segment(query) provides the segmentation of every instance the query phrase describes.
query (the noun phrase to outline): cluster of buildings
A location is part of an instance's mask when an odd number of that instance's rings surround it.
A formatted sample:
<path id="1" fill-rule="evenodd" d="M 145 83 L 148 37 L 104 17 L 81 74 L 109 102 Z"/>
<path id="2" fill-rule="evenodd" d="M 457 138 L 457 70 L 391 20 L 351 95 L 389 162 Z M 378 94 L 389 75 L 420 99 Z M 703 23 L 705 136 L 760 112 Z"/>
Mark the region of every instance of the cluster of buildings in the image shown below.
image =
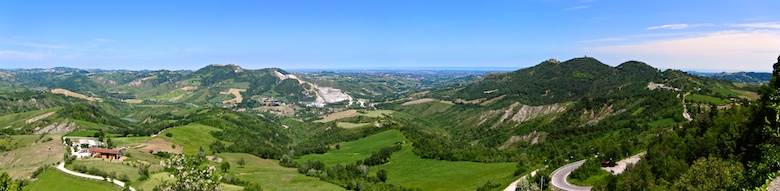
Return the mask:
<path id="1" fill-rule="evenodd" d="M 72 141 L 71 148 L 72 146 L 71 155 L 75 156 L 78 158 L 100 158 L 112 160 L 121 158 L 121 154 L 120 150 L 100 148 L 104 144 L 98 141 L 84 138 L 82 138 L 77 141 Z"/>

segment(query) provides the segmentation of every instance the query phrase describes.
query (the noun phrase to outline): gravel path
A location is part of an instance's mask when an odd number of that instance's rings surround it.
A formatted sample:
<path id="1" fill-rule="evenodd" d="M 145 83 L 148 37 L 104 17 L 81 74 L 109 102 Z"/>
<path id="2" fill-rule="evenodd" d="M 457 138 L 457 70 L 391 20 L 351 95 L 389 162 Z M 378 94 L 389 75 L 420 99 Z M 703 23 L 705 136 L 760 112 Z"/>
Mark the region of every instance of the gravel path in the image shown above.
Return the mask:
<path id="1" fill-rule="evenodd" d="M 776 179 L 772 181 L 767 189 L 767 190 L 772 191 L 780 191 L 780 179 Z"/>

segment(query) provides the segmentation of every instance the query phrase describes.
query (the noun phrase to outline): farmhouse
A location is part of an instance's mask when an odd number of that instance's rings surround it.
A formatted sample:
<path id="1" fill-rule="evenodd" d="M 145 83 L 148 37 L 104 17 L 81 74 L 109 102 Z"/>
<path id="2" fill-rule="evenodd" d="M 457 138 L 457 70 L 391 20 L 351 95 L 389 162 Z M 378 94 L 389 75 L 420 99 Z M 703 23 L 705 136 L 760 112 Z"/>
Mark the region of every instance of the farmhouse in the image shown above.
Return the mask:
<path id="1" fill-rule="evenodd" d="M 120 151 L 118 150 L 109 149 L 99 148 L 90 148 L 89 150 L 95 158 L 98 154 L 101 158 L 108 159 L 119 159 L 120 157 Z"/>
<path id="2" fill-rule="evenodd" d="M 75 141 L 74 144 L 71 146 L 78 146 L 82 148 L 96 147 L 100 146 L 100 142 L 94 140 L 86 139 L 78 139 L 80 140 L 76 143 Z"/>

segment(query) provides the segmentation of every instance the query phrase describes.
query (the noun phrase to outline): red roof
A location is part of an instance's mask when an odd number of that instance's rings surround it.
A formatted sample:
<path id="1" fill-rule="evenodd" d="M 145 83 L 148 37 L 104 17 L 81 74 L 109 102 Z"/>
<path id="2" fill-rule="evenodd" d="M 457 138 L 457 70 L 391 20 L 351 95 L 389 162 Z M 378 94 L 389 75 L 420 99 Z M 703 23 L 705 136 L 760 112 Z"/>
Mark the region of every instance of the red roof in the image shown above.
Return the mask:
<path id="1" fill-rule="evenodd" d="M 119 154 L 119 150 L 108 149 L 100 148 L 89 148 L 89 151 L 93 152 L 98 153 L 112 154 L 117 155 Z"/>

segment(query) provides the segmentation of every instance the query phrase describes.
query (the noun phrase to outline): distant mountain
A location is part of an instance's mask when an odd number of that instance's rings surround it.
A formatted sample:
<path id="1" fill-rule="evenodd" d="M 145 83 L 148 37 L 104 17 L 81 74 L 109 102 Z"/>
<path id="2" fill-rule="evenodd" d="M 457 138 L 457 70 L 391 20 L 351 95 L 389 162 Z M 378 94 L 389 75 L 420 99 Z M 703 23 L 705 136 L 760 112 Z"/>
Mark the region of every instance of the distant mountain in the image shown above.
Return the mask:
<path id="1" fill-rule="evenodd" d="M 48 69 L 20 69 L 0 71 L 0 85 L 40 90 L 49 90 L 59 88 L 64 89 L 91 97 L 157 102 L 174 102 L 202 104 L 220 107 L 234 107 L 239 105 L 252 108 L 262 104 L 250 101 L 260 98 L 270 98 L 287 103 L 296 103 L 303 102 L 321 106 L 325 104 L 353 100 L 351 96 L 335 88 L 329 87 L 320 87 L 315 84 L 302 80 L 296 76 L 278 68 L 273 68 L 254 70 L 246 70 L 236 65 L 227 65 L 215 64 L 207 66 L 196 71 L 169 71 L 165 70 L 155 71 L 97 70 L 85 70 L 61 67 Z"/>
<path id="2" fill-rule="evenodd" d="M 545 61 L 535 66 L 507 73 L 487 75 L 483 80 L 457 90 L 448 95 L 440 94 L 440 96 L 449 96 L 454 99 L 471 100 L 487 100 L 506 95 L 506 99 L 518 99 L 523 103 L 536 105 L 558 103 L 578 100 L 583 97 L 596 97 L 605 95 L 612 92 L 624 91 L 628 89 L 640 89 L 646 87 L 649 82 L 661 79 L 663 74 L 658 70 L 643 63 L 634 61 L 624 63 L 616 67 L 609 66 L 589 57 L 584 57 L 562 62 Z"/>
<path id="3" fill-rule="evenodd" d="M 729 73 L 724 72 L 720 73 L 715 73 L 709 76 L 718 79 L 723 79 L 735 82 L 742 83 L 750 83 L 763 84 L 768 83 L 772 76 L 772 73 L 752 72 L 741 72 Z"/>

